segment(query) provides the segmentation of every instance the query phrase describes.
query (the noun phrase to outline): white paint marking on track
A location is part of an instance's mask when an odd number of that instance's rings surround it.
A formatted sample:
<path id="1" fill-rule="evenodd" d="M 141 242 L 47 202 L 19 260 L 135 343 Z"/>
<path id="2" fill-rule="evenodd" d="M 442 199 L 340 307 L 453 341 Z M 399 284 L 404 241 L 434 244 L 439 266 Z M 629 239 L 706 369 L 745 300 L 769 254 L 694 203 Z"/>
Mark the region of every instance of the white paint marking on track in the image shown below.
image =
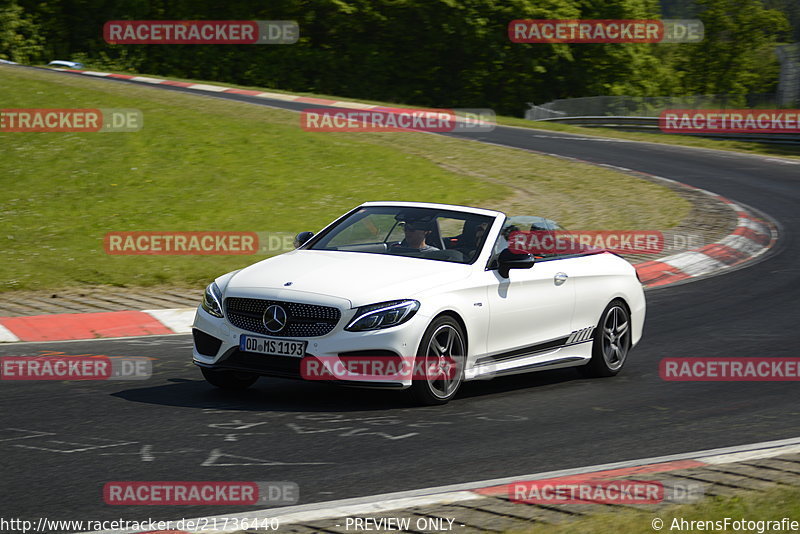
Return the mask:
<path id="1" fill-rule="evenodd" d="M 728 265 L 700 252 L 688 251 L 658 260 L 656 260 L 667 264 L 693 277 L 724 269 L 728 267 Z"/>
<path id="2" fill-rule="evenodd" d="M 17 342 L 21 340 L 4 326 L 0 323 L 0 342 Z"/>
<path id="3" fill-rule="evenodd" d="M 627 143 L 632 143 L 636 141 L 614 138 L 586 137 L 577 136 L 550 135 L 538 134 L 534 134 L 530 137 L 538 138 L 563 140 L 596 142 Z M 499 125 L 502 126 L 506 125 Z"/>
<path id="4" fill-rule="evenodd" d="M 216 92 L 223 92 L 232 88 L 221 86 L 212 85 L 204 84 L 194 84 L 187 87 L 191 89 L 203 91 Z"/>
<path id="5" fill-rule="evenodd" d="M 770 232 L 769 226 L 764 223 L 760 221 L 742 217 L 739 217 L 737 224 L 737 227 L 745 227 L 755 231 L 762 234 L 769 236 Z"/>
<path id="6" fill-rule="evenodd" d="M 786 454 L 800 453 L 800 445 L 782 447 L 777 449 L 770 449 L 755 451 L 751 451 L 713 456 L 702 459 L 705 463 L 717 465 L 722 464 L 769 458 Z"/>
<path id="7" fill-rule="evenodd" d="M 165 309 L 141 310 L 150 315 L 169 329 L 176 333 L 190 333 L 196 311 L 196 308 L 179 308 L 175 309 Z"/>
<path id="8" fill-rule="evenodd" d="M 269 93 L 266 92 L 255 95 L 254 96 L 261 98 L 278 100 L 287 101 L 294 101 L 301 97 L 296 95 L 292 95 L 273 93 Z"/>
<path id="9" fill-rule="evenodd" d="M 765 162 L 766 161 L 774 163 L 779 163 L 796 165 L 800 165 L 800 160 L 781 159 L 773 158 L 765 158 Z"/>
<path id="10" fill-rule="evenodd" d="M 130 79 L 133 81 L 156 84 L 160 84 L 167 80 L 162 79 L 146 77 L 142 76 L 138 76 Z"/>
<path id="11" fill-rule="evenodd" d="M 724 238 L 717 243 L 726 246 L 750 256 L 755 256 L 766 250 L 764 246 L 744 236 L 738 235 L 732 235 Z"/>
<path id="12" fill-rule="evenodd" d="M 366 104 L 354 102 L 336 102 L 326 105 L 329 107 L 335 107 L 351 109 L 371 109 L 377 106 L 370 104 Z"/>

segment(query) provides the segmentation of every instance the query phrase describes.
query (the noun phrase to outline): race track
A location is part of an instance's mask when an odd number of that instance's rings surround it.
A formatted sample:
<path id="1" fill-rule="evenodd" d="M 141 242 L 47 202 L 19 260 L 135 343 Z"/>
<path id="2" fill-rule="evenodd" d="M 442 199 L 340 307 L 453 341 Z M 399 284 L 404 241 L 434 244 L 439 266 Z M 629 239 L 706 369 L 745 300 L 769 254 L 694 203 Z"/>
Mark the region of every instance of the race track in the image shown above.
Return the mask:
<path id="1" fill-rule="evenodd" d="M 302 503 L 308 503 L 793 437 L 800 435 L 797 383 L 686 383 L 661 381 L 657 364 L 662 357 L 727 356 L 797 356 L 800 291 L 800 209 L 800 165 L 762 157 L 512 128 L 498 127 L 494 132 L 477 135 L 478 140 L 629 168 L 699 186 L 761 211 L 777 223 L 782 236 L 777 246 L 757 263 L 714 277 L 649 292 L 645 337 L 618 378 L 586 380 L 570 369 L 466 384 L 458 398 L 445 407 L 410 408 L 396 392 L 347 389 L 311 383 L 265 379 L 243 394 L 222 393 L 207 385 L 191 362 L 191 336 L 2 345 L 0 355 L 36 355 L 40 351 L 154 357 L 154 378 L 145 382 L 5 382 L 0 390 L 0 402 L 8 428 L 0 429 L 0 467 L 3 477 L 5 515 L 33 519 L 42 516 L 58 519 L 177 518 L 246 511 L 236 507 L 114 507 L 103 504 L 100 490 L 105 482 L 116 480 L 287 480 L 299 483 Z M 214 96 L 296 110 L 307 105 L 231 94 Z M 153 87 L 157 90 L 194 91 L 175 87 Z"/>

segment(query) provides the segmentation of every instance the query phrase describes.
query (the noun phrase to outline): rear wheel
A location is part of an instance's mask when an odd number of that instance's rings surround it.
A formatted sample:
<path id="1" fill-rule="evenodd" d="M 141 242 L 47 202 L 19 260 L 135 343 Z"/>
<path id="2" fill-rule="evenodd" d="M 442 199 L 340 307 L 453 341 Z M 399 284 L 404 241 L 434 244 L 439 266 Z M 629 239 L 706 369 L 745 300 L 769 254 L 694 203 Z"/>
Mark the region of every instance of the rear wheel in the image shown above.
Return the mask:
<path id="1" fill-rule="evenodd" d="M 256 382 L 259 376 L 251 373 L 226 370 L 217 370 L 205 368 L 201 368 L 202 373 L 207 382 L 217 387 L 228 390 L 242 390 L 246 389 Z"/>
<path id="2" fill-rule="evenodd" d="M 413 383 L 410 389 L 411 396 L 417 403 L 425 405 L 444 405 L 455 396 L 462 382 L 466 357 L 466 345 L 465 336 L 460 325 L 453 317 L 442 316 L 433 321 L 423 336 L 416 358 Z"/>
<path id="3" fill-rule="evenodd" d="M 595 330 L 592 351 L 592 357 L 588 364 L 579 368 L 586 376 L 601 377 L 609 377 L 618 374 L 625 362 L 631 347 L 631 327 L 630 314 L 621 300 L 615 300 L 608 305 L 601 316 L 600 322 Z"/>

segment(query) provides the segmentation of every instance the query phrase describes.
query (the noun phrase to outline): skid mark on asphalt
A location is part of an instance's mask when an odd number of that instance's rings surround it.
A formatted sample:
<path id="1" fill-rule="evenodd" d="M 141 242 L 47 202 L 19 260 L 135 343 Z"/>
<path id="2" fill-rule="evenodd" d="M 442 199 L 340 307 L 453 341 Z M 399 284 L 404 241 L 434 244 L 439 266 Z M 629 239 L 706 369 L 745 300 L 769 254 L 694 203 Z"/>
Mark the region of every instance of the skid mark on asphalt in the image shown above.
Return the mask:
<path id="1" fill-rule="evenodd" d="M 218 466 L 222 467 L 237 466 L 288 466 L 311 465 L 330 465 L 330 462 L 286 462 L 234 455 L 224 453 L 219 449 L 212 449 L 210 456 L 200 465 L 205 466 Z M 233 463 L 229 462 L 223 463 L 218 463 L 218 459 L 223 458 L 231 458 L 239 460 L 247 460 L 247 463 Z"/>
<path id="2" fill-rule="evenodd" d="M 94 437 L 84 437 L 79 441 L 70 441 L 59 439 L 47 439 L 35 444 L 8 443 L 12 447 L 57 454 L 66 454 L 96 452 L 100 450 L 119 447 L 138 446 L 135 451 L 129 452 L 99 453 L 100 456 L 136 456 L 142 462 L 155 462 L 159 456 L 171 454 L 204 453 L 203 449 L 187 448 L 177 448 L 173 450 L 157 450 L 153 444 L 146 444 L 136 441 L 125 441 Z M 204 467 L 263 466 L 285 466 L 332 465 L 332 462 L 294 462 L 237 455 L 228 453 L 219 448 L 213 448 L 207 454 L 204 460 L 197 465 Z M 13 428 L 6 428 L 0 431 L 0 442 L 6 442 L 25 439 L 50 438 L 58 435 L 57 433 Z"/>

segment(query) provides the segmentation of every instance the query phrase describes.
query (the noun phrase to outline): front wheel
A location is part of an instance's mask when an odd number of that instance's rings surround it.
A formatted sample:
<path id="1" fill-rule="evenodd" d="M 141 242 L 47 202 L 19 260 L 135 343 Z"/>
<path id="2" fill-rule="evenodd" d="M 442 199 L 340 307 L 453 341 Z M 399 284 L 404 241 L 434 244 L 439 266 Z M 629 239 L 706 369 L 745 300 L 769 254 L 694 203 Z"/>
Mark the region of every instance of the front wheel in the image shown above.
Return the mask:
<path id="1" fill-rule="evenodd" d="M 257 381 L 258 375 L 250 373 L 225 370 L 217 370 L 205 368 L 201 368 L 202 373 L 207 382 L 222 389 L 240 391 L 248 388 Z"/>
<path id="2" fill-rule="evenodd" d="M 465 336 L 461 326 L 453 317 L 441 316 L 430 325 L 423 336 L 417 353 L 413 381 L 410 391 L 412 397 L 417 403 L 425 405 L 440 405 L 445 404 L 454 397 L 462 383 L 467 352 Z"/>
<path id="3" fill-rule="evenodd" d="M 588 364 L 579 368 L 584 375 L 596 377 L 609 377 L 618 374 L 625 362 L 631 347 L 631 325 L 630 314 L 624 304 L 619 300 L 615 300 L 608 305 L 601 316 L 600 321 L 595 331 L 592 352 L 592 357 Z"/>

